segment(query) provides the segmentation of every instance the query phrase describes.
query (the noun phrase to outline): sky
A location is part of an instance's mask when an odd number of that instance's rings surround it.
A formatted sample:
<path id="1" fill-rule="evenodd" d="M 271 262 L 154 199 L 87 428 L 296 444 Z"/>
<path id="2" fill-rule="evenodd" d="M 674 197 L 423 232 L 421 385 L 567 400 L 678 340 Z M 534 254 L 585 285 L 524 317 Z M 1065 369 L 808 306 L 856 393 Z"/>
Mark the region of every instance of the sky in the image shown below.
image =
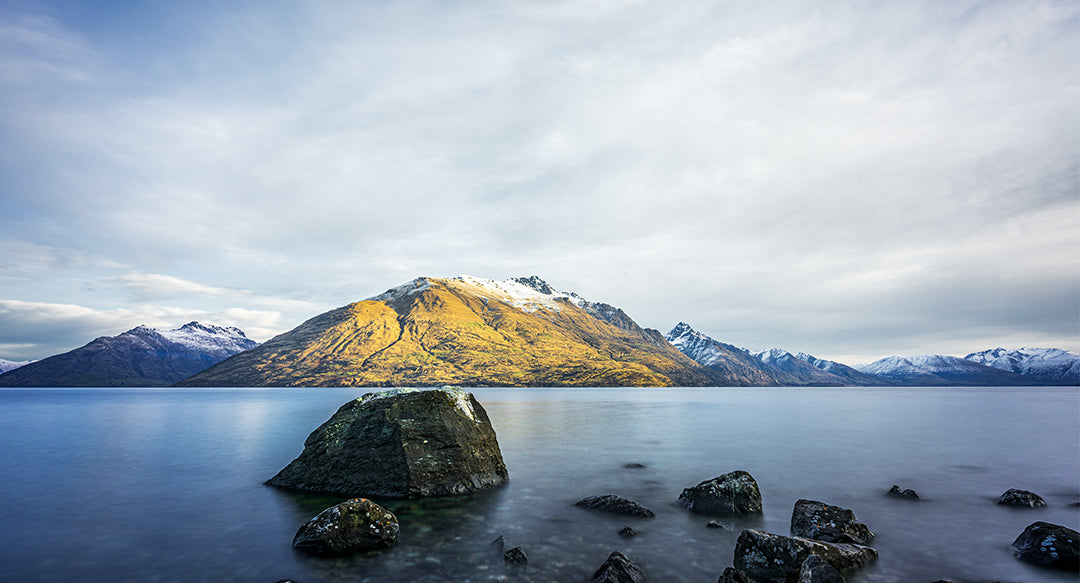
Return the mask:
<path id="1" fill-rule="evenodd" d="M 777 346 L 855 365 L 893 354 L 965 354 L 989 348 L 1052 347 L 1080 351 L 1080 6 L 1075 0 L 774 2 L 621 0 L 188 1 L 0 0 L 0 359 L 39 359 L 142 324 L 173 329 L 191 320 L 235 326 L 261 342 L 329 309 L 369 297 L 420 276 L 541 277 L 558 289 L 621 307 L 641 325 L 666 332 L 681 320 L 718 340 L 756 350 Z"/>

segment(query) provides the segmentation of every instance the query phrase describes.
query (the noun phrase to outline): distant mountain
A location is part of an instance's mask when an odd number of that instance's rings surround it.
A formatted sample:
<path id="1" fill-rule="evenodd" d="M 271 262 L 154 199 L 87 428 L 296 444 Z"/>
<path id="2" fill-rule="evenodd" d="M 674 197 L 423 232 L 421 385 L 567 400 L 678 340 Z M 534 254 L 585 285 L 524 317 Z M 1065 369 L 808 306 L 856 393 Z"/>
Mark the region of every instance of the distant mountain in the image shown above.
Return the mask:
<path id="1" fill-rule="evenodd" d="M 818 358 L 804 352 L 800 352 L 795 355 L 795 358 L 806 362 L 817 368 L 833 375 L 842 380 L 843 384 L 857 386 L 873 386 L 887 384 L 891 384 L 888 380 L 883 378 L 861 372 L 850 366 L 837 362 Z"/>
<path id="2" fill-rule="evenodd" d="M 1017 373 L 1031 379 L 1033 384 L 1057 385 L 1067 385 L 1072 386 L 1080 384 L 1080 355 L 1059 349 L 1049 348 L 1021 348 L 1017 350 L 1007 350 L 1000 347 L 967 355 L 964 359 L 1002 370 Z"/>
<path id="3" fill-rule="evenodd" d="M 915 386 L 983 386 L 1004 385 L 1019 386 L 1031 384 L 1031 381 L 1022 375 L 1002 370 L 957 357 L 932 355 L 890 356 L 871 363 L 855 366 L 858 371 L 893 381 L 899 384 Z"/>
<path id="4" fill-rule="evenodd" d="M 376 296 L 321 314 L 249 351 L 234 356 L 182 382 L 182 386 L 427 386 L 442 384 L 512 386 L 706 386 L 716 384 L 709 371 L 678 351 L 658 331 L 641 328 L 620 309 L 554 289 L 537 276 L 498 281 L 465 276 L 453 278 L 421 277 Z"/>
<path id="5" fill-rule="evenodd" d="M 12 361 L 4 359 L 0 359 L 0 374 L 29 364 L 34 361 Z"/>
<path id="6" fill-rule="evenodd" d="M 140 326 L 116 336 L 98 338 L 78 349 L 31 363 L 0 375 L 0 387 L 134 387 L 169 386 L 236 353 L 253 348 L 259 344 L 247 338 L 241 330 L 191 322 L 177 329 L 162 331 L 145 326 Z"/>
<path id="7" fill-rule="evenodd" d="M 721 386 L 777 386 L 789 383 L 788 376 L 780 370 L 762 363 L 745 350 L 732 345 L 723 343 L 695 330 L 688 324 L 680 322 L 666 335 L 666 339 L 681 352 L 701 365 L 711 370 L 716 378 L 716 383 Z"/>
<path id="8" fill-rule="evenodd" d="M 821 369 L 809 363 L 782 349 L 773 348 L 766 350 L 752 353 L 754 357 L 766 363 L 776 367 L 790 375 L 794 380 L 787 383 L 794 385 L 841 386 L 849 384 L 846 379 Z"/>

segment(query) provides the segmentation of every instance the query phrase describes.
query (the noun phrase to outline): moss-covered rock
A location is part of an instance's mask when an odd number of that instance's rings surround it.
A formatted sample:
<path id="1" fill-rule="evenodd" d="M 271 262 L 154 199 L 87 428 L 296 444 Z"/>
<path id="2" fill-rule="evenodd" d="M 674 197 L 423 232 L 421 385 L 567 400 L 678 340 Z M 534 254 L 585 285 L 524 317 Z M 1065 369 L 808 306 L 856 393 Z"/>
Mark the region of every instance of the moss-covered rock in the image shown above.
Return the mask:
<path id="1" fill-rule="evenodd" d="M 403 498 L 465 494 L 501 485 L 509 480 L 495 434 L 486 412 L 473 395 L 459 388 L 440 388 L 428 390 L 399 389 L 368 394 L 346 404 L 308 437 L 302 454 L 266 483 L 283 488 L 351 496 Z"/>
<path id="2" fill-rule="evenodd" d="M 865 524 L 856 521 L 854 513 L 850 510 L 816 501 L 801 499 L 794 504 L 790 530 L 792 535 L 819 541 L 868 545 L 873 541 L 874 535 Z"/>
<path id="3" fill-rule="evenodd" d="M 753 477 L 747 471 L 738 470 L 704 481 L 693 487 L 684 489 L 677 501 L 693 513 L 711 515 L 720 515 L 758 513 L 762 511 L 762 501 L 759 488 Z"/>
<path id="4" fill-rule="evenodd" d="M 366 499 L 353 499 L 325 509 L 301 527 L 294 538 L 292 547 L 316 554 L 338 555 L 385 548 L 394 545 L 399 531 L 399 524 L 395 515 L 377 504 Z"/>
<path id="5" fill-rule="evenodd" d="M 878 553 L 872 548 L 860 545 L 827 543 L 798 537 L 787 537 L 748 528 L 739 535 L 734 553 L 734 567 L 756 580 L 767 581 L 774 583 L 797 583 L 803 563 L 810 555 L 817 555 L 839 572 L 843 573 L 852 571 L 876 559 Z"/>

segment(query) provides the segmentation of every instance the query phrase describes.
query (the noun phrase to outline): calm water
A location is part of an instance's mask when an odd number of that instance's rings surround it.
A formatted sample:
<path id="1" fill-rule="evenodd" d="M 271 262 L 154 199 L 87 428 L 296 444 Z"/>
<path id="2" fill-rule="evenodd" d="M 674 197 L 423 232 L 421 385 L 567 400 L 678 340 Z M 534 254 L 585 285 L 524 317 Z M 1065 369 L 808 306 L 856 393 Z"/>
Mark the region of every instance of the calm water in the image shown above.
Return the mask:
<path id="1" fill-rule="evenodd" d="M 390 550 L 342 559 L 317 559 L 294 553 L 289 544 L 298 527 L 321 509 L 341 500 L 285 493 L 261 484 L 298 454 L 307 435 L 360 390 L 292 389 L 0 390 L 0 570 L 12 581 L 273 581 L 288 577 L 303 583 L 347 581 L 586 581 L 612 550 L 622 550 L 638 562 L 654 581 L 714 582 L 731 560 L 738 531 L 749 526 L 787 535 L 792 507 L 799 497 L 850 507 L 877 535 L 878 562 L 848 579 L 852 582 L 969 581 L 1076 581 L 1076 576 L 1027 566 L 1012 557 L 1007 545 L 1036 519 L 1080 528 L 1080 471 L 1080 391 L 1060 388 L 913 389 L 718 389 L 474 390 L 495 426 L 512 482 L 505 488 L 467 498 L 383 502 L 402 520 L 399 544 Z M 760 517 L 723 520 L 730 528 L 717 531 L 673 503 L 682 489 L 736 468 L 751 471 L 761 486 L 765 511 Z M 620 493 L 655 510 L 652 520 L 595 514 L 572 506 L 582 496 Z M 1011 486 L 1038 492 L 1050 507 L 1028 511 L 995 506 L 995 498 Z M 510 546 L 524 546 L 530 560 L 527 568 L 508 567 L 488 544 L 501 533 Z M 894 483 L 920 492 L 920 503 L 888 498 L 882 494 Z M 616 535 L 627 524 L 643 533 L 629 540 Z M 646 464 L 644 469 L 623 468 L 630 462 Z"/>

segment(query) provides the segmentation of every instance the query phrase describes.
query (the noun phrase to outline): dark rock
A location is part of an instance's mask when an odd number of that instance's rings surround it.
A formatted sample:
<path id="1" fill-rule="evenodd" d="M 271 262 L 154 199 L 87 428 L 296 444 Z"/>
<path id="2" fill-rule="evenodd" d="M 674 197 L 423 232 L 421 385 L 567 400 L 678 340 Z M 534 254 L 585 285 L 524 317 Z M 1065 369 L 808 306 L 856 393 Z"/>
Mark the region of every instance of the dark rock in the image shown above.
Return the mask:
<path id="1" fill-rule="evenodd" d="M 399 526 L 396 516 L 384 508 L 366 499 L 359 498 L 347 501 L 325 509 L 301 527 L 295 536 L 292 544 L 294 548 L 317 554 L 338 555 L 390 547 L 396 542 Z"/>
<path id="2" fill-rule="evenodd" d="M 1053 568 L 1080 572 L 1080 533 L 1067 527 L 1039 521 L 1029 525 L 1016 539 L 1011 546 L 1015 556 L 1022 561 Z"/>
<path id="3" fill-rule="evenodd" d="M 891 489 L 887 493 L 889 496 L 908 499 L 914 500 L 918 500 L 919 496 L 914 490 L 908 489 L 901 490 L 898 485 L 893 485 Z"/>
<path id="4" fill-rule="evenodd" d="M 620 552 L 614 551 L 605 562 L 594 574 L 592 578 L 592 583 L 636 583 L 647 580 L 645 572 L 637 565 Z"/>
<path id="5" fill-rule="evenodd" d="M 503 551 L 505 547 L 505 540 L 504 536 L 500 535 L 496 539 L 491 542 L 489 546 L 495 547 L 499 552 Z"/>
<path id="6" fill-rule="evenodd" d="M 798 583 L 847 583 L 839 572 L 818 555 L 810 555 L 803 562 L 800 568 L 798 579 Z"/>
<path id="7" fill-rule="evenodd" d="M 737 470 L 700 483 L 695 487 L 684 489 L 677 501 L 693 513 L 719 515 L 754 513 L 762 511 L 761 496 L 757 483 L 748 472 Z"/>
<path id="8" fill-rule="evenodd" d="M 628 525 L 619 531 L 619 535 L 627 538 L 636 536 L 640 533 Z"/>
<path id="9" fill-rule="evenodd" d="M 743 531 L 738 538 L 734 554 L 734 567 L 753 578 L 774 583 L 797 583 L 803 563 L 810 555 L 818 555 L 836 570 L 842 572 L 854 570 L 876 559 L 878 553 L 873 548 L 851 544 L 821 542 L 799 537 L 788 537 L 750 529 Z"/>
<path id="10" fill-rule="evenodd" d="M 631 500 L 615 495 L 604 495 L 600 496 L 588 497 L 578 501 L 575 505 L 583 508 L 611 513 L 615 514 L 651 518 L 655 516 L 653 512 L 647 508 Z"/>
<path id="11" fill-rule="evenodd" d="M 350 496 L 358 495 L 395 498 L 458 495 L 503 485 L 508 478 L 495 433 L 484 409 L 472 395 L 461 389 L 448 387 L 431 390 L 398 389 L 368 394 L 346 404 L 308 437 L 302 454 L 266 483 L 284 488 Z"/>
<path id="12" fill-rule="evenodd" d="M 712 529 L 726 529 L 727 527 L 723 524 L 717 521 L 713 520 L 707 523 L 705 527 Z"/>
<path id="13" fill-rule="evenodd" d="M 854 513 L 850 510 L 816 501 L 801 499 L 795 503 L 791 521 L 791 535 L 825 542 L 848 543 L 867 545 L 872 542 L 874 535 L 865 524 L 856 521 Z"/>
<path id="14" fill-rule="evenodd" d="M 743 571 L 736 569 L 733 567 L 727 567 L 721 575 L 717 583 L 758 583 L 758 581 L 748 575 Z"/>
<path id="15" fill-rule="evenodd" d="M 274 583 L 298 583 L 290 579 L 283 579 L 276 582 Z"/>
<path id="16" fill-rule="evenodd" d="M 643 469 L 647 467 L 643 464 L 639 463 L 628 463 L 623 466 L 623 467 L 629 469 Z"/>
<path id="17" fill-rule="evenodd" d="M 1046 503 L 1044 499 L 1035 493 L 1028 491 L 1016 489 L 1009 489 L 999 497 L 997 504 L 1017 507 L 1036 508 L 1045 507 Z"/>
<path id="18" fill-rule="evenodd" d="M 519 546 L 506 551 L 504 554 L 504 561 L 513 564 L 527 564 L 528 560 L 523 548 Z"/>

